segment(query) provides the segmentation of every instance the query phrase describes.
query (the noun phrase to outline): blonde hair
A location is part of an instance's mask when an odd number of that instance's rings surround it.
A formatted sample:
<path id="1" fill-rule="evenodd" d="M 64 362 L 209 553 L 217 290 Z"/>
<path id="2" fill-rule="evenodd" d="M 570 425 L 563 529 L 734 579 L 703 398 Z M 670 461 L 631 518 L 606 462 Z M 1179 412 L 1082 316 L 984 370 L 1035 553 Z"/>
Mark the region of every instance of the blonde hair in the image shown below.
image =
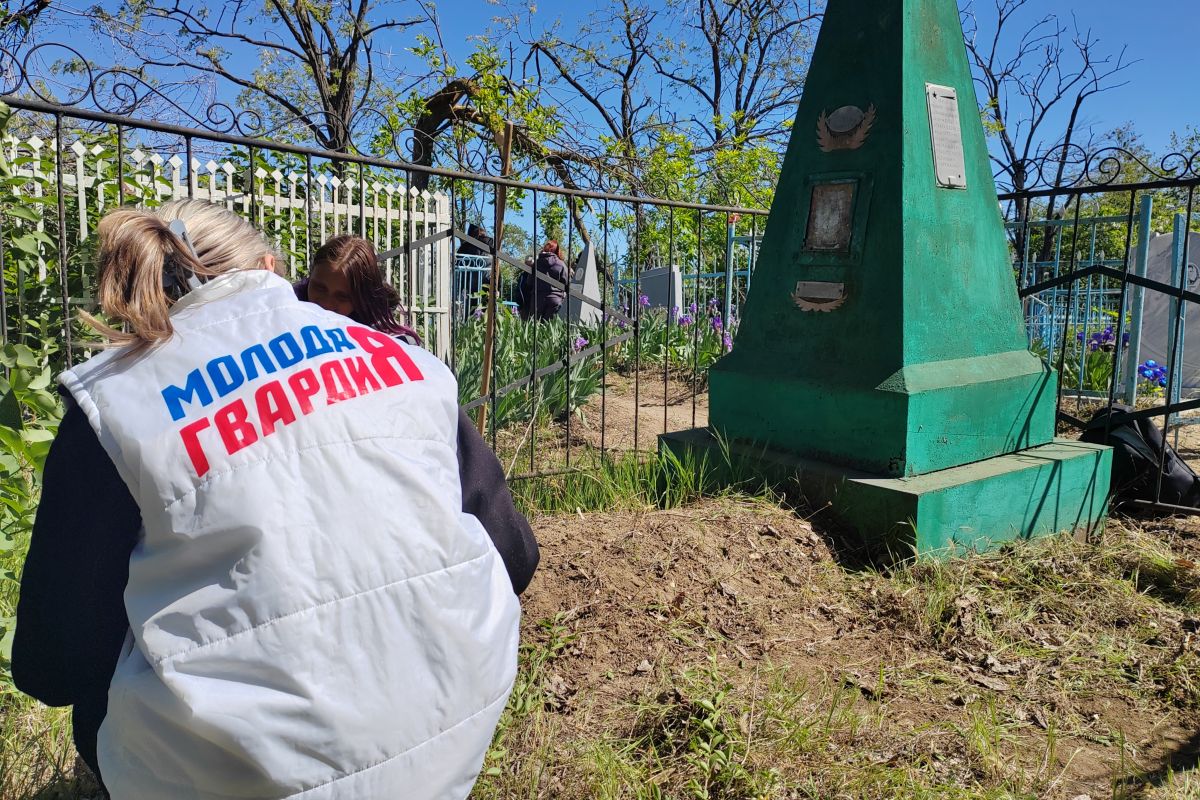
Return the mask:
<path id="1" fill-rule="evenodd" d="M 210 277 L 233 271 L 259 269 L 267 255 L 280 259 L 259 231 L 243 218 L 225 208 L 202 200 L 184 199 L 169 202 L 153 210 L 120 209 L 107 214 L 97 227 L 99 242 L 97 298 L 101 310 L 107 317 L 125 324 L 130 332 L 120 331 L 83 312 L 80 317 L 115 345 L 133 345 L 139 349 L 167 340 L 174 334 L 168 312 L 175 301 L 163 288 L 164 266 L 172 261 L 202 277 Z M 196 252 L 194 258 L 184 242 L 170 231 L 168 224 L 175 220 L 183 221 Z"/>

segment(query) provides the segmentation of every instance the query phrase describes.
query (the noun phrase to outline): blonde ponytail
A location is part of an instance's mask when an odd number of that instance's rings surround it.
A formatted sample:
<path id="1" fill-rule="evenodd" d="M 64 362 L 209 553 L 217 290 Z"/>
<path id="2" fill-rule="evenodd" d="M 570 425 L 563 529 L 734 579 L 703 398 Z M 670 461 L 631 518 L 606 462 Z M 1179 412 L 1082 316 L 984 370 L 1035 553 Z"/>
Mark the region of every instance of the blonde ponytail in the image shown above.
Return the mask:
<path id="1" fill-rule="evenodd" d="M 133 345 L 138 349 L 165 341 L 173 334 L 169 313 L 174 301 L 163 289 L 164 266 L 185 267 L 203 278 L 231 271 L 261 268 L 267 255 L 278 257 L 260 233 L 247 221 L 225 208 L 202 200 L 174 200 L 152 211 L 121 209 L 108 213 L 98 225 L 99 253 L 97 296 L 100 308 L 107 317 L 125 324 L 131 332 L 121 331 L 81 311 L 81 318 L 115 345 Z M 175 220 L 183 220 L 196 253 L 195 258 L 183 242 L 169 230 L 168 224 Z"/>

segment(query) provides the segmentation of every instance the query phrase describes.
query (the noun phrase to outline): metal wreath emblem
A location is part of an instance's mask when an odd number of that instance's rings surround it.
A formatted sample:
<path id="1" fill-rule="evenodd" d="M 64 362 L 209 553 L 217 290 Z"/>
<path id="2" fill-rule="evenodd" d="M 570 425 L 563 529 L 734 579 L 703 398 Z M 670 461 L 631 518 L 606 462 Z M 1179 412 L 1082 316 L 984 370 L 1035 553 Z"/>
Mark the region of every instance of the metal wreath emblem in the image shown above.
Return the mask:
<path id="1" fill-rule="evenodd" d="M 824 152 L 832 152 L 840 150 L 856 150 L 864 144 L 876 119 L 876 107 L 872 103 L 865 112 L 854 106 L 844 106 L 836 110 L 831 114 L 822 111 L 817 120 L 817 141 L 820 149 Z"/>

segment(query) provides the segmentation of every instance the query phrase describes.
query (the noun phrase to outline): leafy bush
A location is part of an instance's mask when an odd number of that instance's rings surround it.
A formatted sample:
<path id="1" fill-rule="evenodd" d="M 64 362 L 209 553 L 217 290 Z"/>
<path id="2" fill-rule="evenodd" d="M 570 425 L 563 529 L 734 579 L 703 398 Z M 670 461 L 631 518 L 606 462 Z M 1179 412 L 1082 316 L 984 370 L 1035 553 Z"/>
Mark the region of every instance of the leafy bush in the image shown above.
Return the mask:
<path id="1" fill-rule="evenodd" d="M 606 340 L 611 343 L 606 361 L 607 369 L 629 370 L 640 364 L 703 373 L 732 347 L 732 333 L 724 330 L 719 308 L 715 300 L 699 311 L 694 303 L 686 310 L 645 309 L 640 315 L 638 336 L 615 342 L 630 331 L 630 324 L 618 319 L 591 325 L 570 324 L 559 318 L 535 324 L 523 322 L 507 308 L 500 309 L 497 316 L 493 386 L 497 390 L 496 408 L 488 415 L 498 427 L 529 421 L 537 414 L 560 420 L 568 414 L 583 416 L 582 406 L 601 389 L 603 362 L 600 351 L 588 352 Z M 467 404 L 480 394 L 486 320 L 481 311 L 456 330 L 454 368 L 458 377 L 460 403 Z M 571 364 L 530 381 L 530 374 L 566 362 Z M 502 390 L 523 380 L 525 384 L 502 394 Z"/>
<path id="2" fill-rule="evenodd" d="M 600 353 L 583 356 L 577 355 L 594 341 L 598 342 L 598 332 L 573 326 L 569 332 L 565 321 L 556 319 L 540 323 L 525 323 L 506 308 L 497 312 L 493 384 L 497 394 L 496 407 L 489 414 L 493 424 L 499 427 L 530 420 L 537 413 L 559 418 L 571 413 L 581 414 L 581 408 L 601 387 Z M 486 320 L 481 314 L 459 327 L 455 342 L 455 370 L 458 377 L 460 403 L 466 404 L 479 395 L 482 378 Z M 566 363 L 569 356 L 570 366 L 530 381 L 531 373 L 553 365 Z M 501 394 L 501 390 L 523 380 L 526 384 Z"/>
<path id="3" fill-rule="evenodd" d="M 0 376 L 0 695 L 12 691 L 9 667 L 21 568 L 27 549 L 39 495 L 41 471 L 61 417 L 61 407 L 51 389 L 51 372 L 48 350 L 38 353 L 23 345 L 7 345 L 0 352 L 0 362 L 8 377 Z"/>

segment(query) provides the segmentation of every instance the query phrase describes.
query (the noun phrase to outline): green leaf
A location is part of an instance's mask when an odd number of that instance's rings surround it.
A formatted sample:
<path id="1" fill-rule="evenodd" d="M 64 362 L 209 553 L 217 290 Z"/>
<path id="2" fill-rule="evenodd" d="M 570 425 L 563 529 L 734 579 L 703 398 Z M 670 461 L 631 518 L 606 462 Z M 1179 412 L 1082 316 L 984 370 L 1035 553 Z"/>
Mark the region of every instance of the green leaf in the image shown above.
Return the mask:
<path id="1" fill-rule="evenodd" d="M 9 205 L 4 209 L 6 214 L 12 217 L 32 222 L 37 222 L 41 220 L 42 216 L 39 212 L 25 205 Z"/>
<path id="2" fill-rule="evenodd" d="M 3 637 L 0 637 L 0 659 L 6 662 L 11 662 L 12 654 L 12 649 L 15 636 L 15 624 L 11 622 L 5 626 Z"/>
<path id="3" fill-rule="evenodd" d="M 30 461 L 39 476 L 42 471 L 52 443 L 53 436 L 51 433 L 51 439 L 42 441 L 31 442 L 27 450 L 27 454 Z"/>
<path id="4" fill-rule="evenodd" d="M 52 378 L 49 366 L 45 366 L 41 372 L 28 383 L 27 388 L 32 391 L 38 391 L 46 389 L 50 384 Z"/>
<path id="5" fill-rule="evenodd" d="M 27 429 L 21 432 L 21 439 L 30 444 L 52 441 L 55 437 L 54 432 L 39 428 Z"/>
<path id="6" fill-rule="evenodd" d="M 47 391 L 32 391 L 22 398 L 25 403 L 36 411 L 39 415 L 55 422 L 61 418 L 62 410 L 56 396 Z"/>
<path id="7" fill-rule="evenodd" d="M 16 366 L 21 367 L 35 368 L 40 365 L 41 360 L 37 354 L 31 349 L 24 345 L 15 345 Z"/>
<path id="8" fill-rule="evenodd" d="M 8 427 L 0 426 L 0 448 L 16 456 L 23 456 L 25 452 L 25 446 L 18 431 Z"/>
<path id="9" fill-rule="evenodd" d="M 36 255 L 38 251 L 37 242 L 31 233 L 12 239 L 10 245 L 13 249 L 18 250 L 27 255 Z"/>
<path id="10" fill-rule="evenodd" d="M 15 430 L 19 430 L 23 427 L 22 422 L 20 405 L 17 399 L 15 392 L 10 389 L 0 396 L 0 426 Z"/>

